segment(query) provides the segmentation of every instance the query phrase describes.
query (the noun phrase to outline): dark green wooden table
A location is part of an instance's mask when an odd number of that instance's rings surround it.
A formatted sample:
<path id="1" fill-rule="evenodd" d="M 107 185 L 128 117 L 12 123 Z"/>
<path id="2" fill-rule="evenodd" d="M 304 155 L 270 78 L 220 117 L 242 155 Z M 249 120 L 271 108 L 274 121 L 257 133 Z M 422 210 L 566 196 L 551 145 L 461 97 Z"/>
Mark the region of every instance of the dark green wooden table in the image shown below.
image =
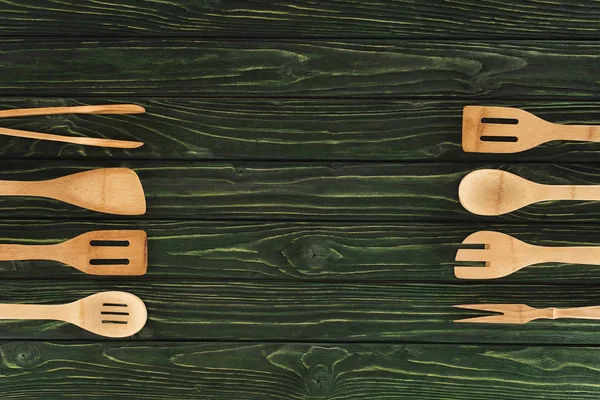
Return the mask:
<path id="1" fill-rule="evenodd" d="M 600 322 L 576 320 L 541 321 L 519 326 L 453 324 L 452 320 L 473 314 L 451 307 L 460 303 L 509 302 L 558 307 L 600 305 L 600 266 L 545 265 L 528 268 L 507 278 L 490 282 L 460 282 L 451 273 L 456 246 L 471 232 L 492 228 L 543 245 L 600 245 L 600 202 L 542 203 L 496 219 L 469 215 L 456 200 L 459 179 L 477 167 L 498 167 L 544 183 L 600 184 L 600 144 L 551 143 L 518 155 L 465 155 L 460 148 L 461 108 L 468 103 L 522 107 L 554 122 L 600 124 L 600 3 L 596 1 L 433 1 L 299 1 L 277 2 L 254 0 L 24 0 L 0 2 L 0 109 L 131 102 L 148 108 L 144 115 L 61 115 L 0 120 L 0 126 L 61 134 L 141 140 L 147 145 L 131 152 L 0 137 L 0 179 L 43 179 L 101 166 L 129 166 L 137 171 L 147 192 L 148 214 L 136 219 L 97 214 L 49 200 L 0 197 L 1 243 L 53 243 L 92 229 L 144 228 L 149 234 L 149 271 L 141 278 L 93 277 L 52 262 L 0 262 L 0 302 L 61 304 L 101 290 L 128 290 L 148 304 L 149 322 L 139 334 L 125 340 L 107 340 L 61 322 L 0 321 L 0 399 L 336 399 L 437 400 L 600 399 Z"/>

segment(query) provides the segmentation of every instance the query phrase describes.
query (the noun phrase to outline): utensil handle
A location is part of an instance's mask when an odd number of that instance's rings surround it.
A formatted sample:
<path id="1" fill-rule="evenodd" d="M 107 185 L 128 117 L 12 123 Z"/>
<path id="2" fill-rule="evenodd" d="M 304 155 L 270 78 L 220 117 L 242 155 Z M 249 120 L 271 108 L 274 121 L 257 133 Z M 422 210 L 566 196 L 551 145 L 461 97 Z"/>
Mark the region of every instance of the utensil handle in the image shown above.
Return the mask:
<path id="1" fill-rule="evenodd" d="M 587 307 L 567 308 L 562 309 L 558 308 L 551 309 L 553 312 L 553 316 L 551 319 L 567 318 L 588 319 L 600 319 L 600 306 L 591 306 Z"/>
<path id="2" fill-rule="evenodd" d="M 556 140 L 577 141 L 600 142 L 600 126 L 586 125 L 570 125 L 552 124 L 550 135 Z"/>
<path id="3" fill-rule="evenodd" d="M 53 260 L 60 261 L 55 256 L 56 245 L 29 245 L 7 244 L 0 244 L 0 261 L 10 261 L 33 260 Z"/>
<path id="4" fill-rule="evenodd" d="M 23 304 L 0 304 L 0 319 L 40 320 L 64 320 L 63 316 L 65 313 L 65 305 L 45 305 Z"/>
<path id="5" fill-rule="evenodd" d="M 541 185 L 544 189 L 540 191 L 542 195 L 539 201 L 548 200 L 600 200 L 600 185 Z"/>
<path id="6" fill-rule="evenodd" d="M 83 106 L 61 107 L 31 108 L 21 109 L 4 110 L 0 111 L 0 118 L 47 115 L 66 114 L 129 114 L 144 113 L 145 111 L 144 107 L 132 104 L 114 104 L 112 105 Z"/>
<path id="7" fill-rule="evenodd" d="M 120 148 L 124 148 L 128 149 L 140 147 L 144 143 L 133 141 L 125 141 L 108 139 L 92 138 L 74 137 L 51 134 L 26 131 L 7 128 L 0 128 L 0 135 L 52 141 L 59 142 L 92 146 L 101 147 Z"/>
<path id="8" fill-rule="evenodd" d="M 577 264 L 600 265 L 600 247 L 596 246 L 583 246 L 561 247 L 548 247 L 536 246 L 534 251 L 542 255 L 546 262 L 568 263 L 573 264 Z"/>

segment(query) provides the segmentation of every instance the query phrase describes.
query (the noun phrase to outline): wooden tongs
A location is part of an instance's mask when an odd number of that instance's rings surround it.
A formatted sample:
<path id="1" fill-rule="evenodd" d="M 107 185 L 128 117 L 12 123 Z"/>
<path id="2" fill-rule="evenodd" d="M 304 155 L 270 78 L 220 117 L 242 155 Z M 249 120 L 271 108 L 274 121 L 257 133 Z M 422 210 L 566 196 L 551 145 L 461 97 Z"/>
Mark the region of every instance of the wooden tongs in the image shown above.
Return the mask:
<path id="1" fill-rule="evenodd" d="M 113 105 L 87 106 L 59 107 L 36 108 L 5 110 L 0 111 L 0 118 L 47 115 L 66 114 L 131 114 L 144 113 L 145 109 L 141 106 L 130 104 L 117 104 Z M 103 147 L 122 148 L 127 149 L 138 148 L 144 144 L 141 142 L 93 138 L 75 137 L 33 132 L 0 127 L 0 135 L 28 138 L 32 139 L 45 140 L 84 145 Z"/>

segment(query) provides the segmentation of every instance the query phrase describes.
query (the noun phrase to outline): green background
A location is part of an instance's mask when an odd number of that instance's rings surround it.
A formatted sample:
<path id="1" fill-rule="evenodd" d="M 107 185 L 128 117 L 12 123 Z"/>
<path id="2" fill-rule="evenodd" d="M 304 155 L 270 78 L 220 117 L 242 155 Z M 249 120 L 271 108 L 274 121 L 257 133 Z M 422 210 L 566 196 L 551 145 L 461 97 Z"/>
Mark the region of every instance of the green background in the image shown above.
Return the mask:
<path id="1" fill-rule="evenodd" d="M 452 274 L 457 246 L 470 233 L 483 229 L 498 230 L 540 245 L 600 245 L 600 202 L 545 202 L 496 218 L 472 216 L 457 201 L 457 186 L 463 176 L 477 168 L 500 168 L 545 184 L 600 184 L 600 144 L 552 142 L 521 154 L 465 154 L 460 150 L 461 110 L 467 104 L 516 106 L 556 123 L 600 124 L 600 5 L 597 1 L 431 0 L 423 1 L 97 0 L 0 0 L 0 109 L 135 102 L 148 110 L 140 115 L 60 115 L 3 119 L 0 126 L 51 133 L 143 141 L 146 146 L 133 150 L 104 149 L 0 136 L 0 179 L 38 180 L 103 166 L 127 166 L 138 172 L 146 192 L 148 213 L 140 217 L 121 217 L 95 213 L 47 199 L 0 197 L 1 243 L 51 244 L 94 229 L 144 229 L 148 232 L 149 269 L 145 277 L 92 277 L 51 261 L 0 262 L 0 303 L 65 303 L 101 290 L 127 290 L 141 297 L 148 306 L 149 322 L 136 336 L 123 340 L 109 340 L 64 323 L 49 321 L 0 321 L 0 398 L 5 399 L 228 399 L 545 400 L 600 399 L 600 323 L 581 320 L 538 321 L 519 326 L 454 324 L 452 320 L 478 314 L 451 307 L 461 303 L 525 303 L 537 307 L 570 307 L 599 305 L 600 266 L 546 265 L 530 267 L 501 280 L 486 282 L 458 281 Z"/>

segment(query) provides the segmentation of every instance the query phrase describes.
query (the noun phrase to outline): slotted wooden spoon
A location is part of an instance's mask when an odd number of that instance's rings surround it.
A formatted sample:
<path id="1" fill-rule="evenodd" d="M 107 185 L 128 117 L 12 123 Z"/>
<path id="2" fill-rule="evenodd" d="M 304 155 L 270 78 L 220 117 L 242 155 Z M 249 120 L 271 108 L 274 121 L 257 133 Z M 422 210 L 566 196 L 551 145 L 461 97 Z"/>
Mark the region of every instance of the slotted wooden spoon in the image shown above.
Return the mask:
<path id="1" fill-rule="evenodd" d="M 144 191 L 138 176 L 133 170 L 126 168 L 105 168 L 81 172 L 49 180 L 39 181 L 0 181 L 0 196 L 34 196 L 54 199 L 94 211 L 123 215 L 143 215 L 146 211 L 146 205 Z"/>
<path id="2" fill-rule="evenodd" d="M 584 125 L 567 125 L 551 123 L 523 110 L 516 108 L 504 107 L 466 106 L 463 110 L 462 147 L 465 152 L 492 153 L 514 153 L 527 150 L 544 143 L 557 140 L 570 141 L 579 141 L 600 142 L 600 126 Z"/>
<path id="3" fill-rule="evenodd" d="M 547 185 L 535 183 L 505 171 L 490 169 L 482 169 L 471 172 L 463 178 L 459 186 L 459 199 L 464 208 L 473 214 L 488 216 L 496 216 L 511 212 L 536 202 L 555 200 L 600 200 L 600 185 Z"/>
<path id="4" fill-rule="evenodd" d="M 35 260 L 53 260 L 69 265 L 85 273 L 93 275 L 142 275 L 146 273 L 147 267 L 147 234 L 141 230 L 99 230 L 85 233 L 63 242 L 49 245 L 24 245 L 0 244 L 0 261 Z"/>
<path id="5" fill-rule="evenodd" d="M 0 319 L 31 320 L 56 320 L 71 323 L 93 333 L 107 337 L 120 338 L 130 336 L 140 331 L 147 321 L 147 311 L 145 305 L 141 299 L 134 295 L 126 292 L 110 291 L 95 294 L 71 303 L 58 305 L 8 304 L 0 304 Z"/>

